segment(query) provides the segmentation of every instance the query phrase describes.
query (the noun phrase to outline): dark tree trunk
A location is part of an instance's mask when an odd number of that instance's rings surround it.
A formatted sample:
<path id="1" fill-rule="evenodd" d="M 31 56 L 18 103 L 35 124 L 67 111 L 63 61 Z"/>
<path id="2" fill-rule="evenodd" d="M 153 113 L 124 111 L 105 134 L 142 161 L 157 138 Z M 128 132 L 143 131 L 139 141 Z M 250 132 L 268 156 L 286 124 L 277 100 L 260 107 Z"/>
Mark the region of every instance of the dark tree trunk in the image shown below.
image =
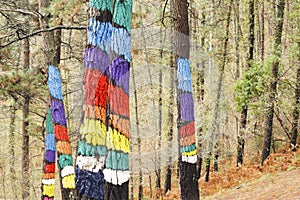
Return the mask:
<path id="1" fill-rule="evenodd" d="M 177 86 L 178 118 L 177 123 L 179 134 L 180 151 L 179 158 L 180 184 L 180 189 L 181 193 L 180 196 L 182 200 L 199 200 L 199 193 L 196 167 L 197 157 L 195 139 L 194 112 L 192 95 L 191 76 L 190 72 L 189 55 L 190 51 L 189 36 L 188 9 L 188 4 L 187 0 L 174 0 L 172 9 L 174 18 L 173 22 L 174 24 L 174 41 L 176 57 L 175 57 L 177 68 Z M 185 83 L 186 79 L 191 83 Z M 188 104 L 188 107 L 184 107 Z"/>
<path id="2" fill-rule="evenodd" d="M 219 156 L 219 150 L 218 143 L 216 143 L 215 147 L 214 162 L 214 167 L 213 165 L 214 172 L 218 172 L 219 168 L 218 164 Z"/>
<path id="3" fill-rule="evenodd" d="M 275 57 L 272 64 L 272 75 L 270 83 L 270 91 L 268 99 L 268 107 L 267 105 L 265 124 L 263 150 L 262 148 L 261 166 L 265 160 L 270 154 L 271 143 L 272 139 L 274 108 L 274 107 L 276 100 L 277 85 L 278 79 L 278 72 L 279 64 L 281 56 L 281 42 L 284 16 L 285 0 L 279 0 L 277 4 L 276 3 L 277 11 L 276 17 L 277 21 L 274 34 L 275 40 L 274 45 L 274 49 L 273 53 L 275 54 Z"/>
<path id="4" fill-rule="evenodd" d="M 293 114 L 292 128 L 291 135 L 291 147 L 293 150 L 297 150 L 295 149 L 297 142 L 298 133 L 299 115 L 299 110 L 300 92 L 300 65 L 298 64 L 296 80 L 295 98 Z M 300 42 L 298 42 L 298 58 L 300 61 L 300 52 L 299 54 L 300 46 Z"/>
<path id="5" fill-rule="evenodd" d="M 211 153 L 210 153 L 206 156 L 208 156 L 206 159 L 206 163 L 205 170 L 206 174 L 205 175 L 205 181 L 208 182 L 209 181 L 210 169 L 211 155 Z"/>
<path id="6" fill-rule="evenodd" d="M 30 98 L 29 94 L 25 91 L 24 96 L 24 101 L 22 111 L 23 111 L 22 128 L 22 151 L 23 149 L 22 156 L 22 199 L 27 200 L 31 199 L 30 198 L 30 176 L 29 169 L 30 161 L 29 156 L 30 158 L 29 151 L 29 130 L 28 132 L 29 124 Z M 23 67 L 25 71 L 29 69 L 30 52 L 29 39 L 25 39 L 24 42 L 24 63 Z"/>
<path id="7" fill-rule="evenodd" d="M 242 107 L 241 115 L 240 130 L 240 131 L 238 135 L 238 139 L 237 156 L 237 167 L 239 164 L 243 164 L 243 160 L 244 152 L 245 141 L 244 136 L 245 138 L 245 132 L 247 124 L 247 116 L 248 110 L 248 106 L 247 104 Z M 247 63 L 248 63 L 248 67 L 247 71 L 251 66 L 253 61 L 254 55 L 254 46 L 255 38 L 254 33 L 255 21 L 254 4 L 254 0 L 250 0 L 249 3 L 249 49 Z"/>

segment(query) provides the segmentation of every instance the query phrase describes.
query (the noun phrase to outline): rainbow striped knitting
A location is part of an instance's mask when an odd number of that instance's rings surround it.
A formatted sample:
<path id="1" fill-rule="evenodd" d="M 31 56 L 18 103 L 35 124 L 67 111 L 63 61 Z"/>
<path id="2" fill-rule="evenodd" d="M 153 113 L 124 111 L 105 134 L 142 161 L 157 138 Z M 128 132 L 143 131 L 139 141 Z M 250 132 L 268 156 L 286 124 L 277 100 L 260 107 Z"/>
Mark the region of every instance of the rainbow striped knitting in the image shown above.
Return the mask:
<path id="1" fill-rule="evenodd" d="M 90 0 L 89 16 L 90 15 L 88 30 L 88 47 L 85 52 L 84 63 L 85 67 L 84 84 L 83 121 L 80 128 L 80 136 L 78 144 L 78 149 L 76 163 L 76 184 L 77 194 L 80 199 L 83 197 L 99 200 L 104 199 L 104 175 L 102 171 L 104 167 L 105 159 L 107 152 L 106 142 L 107 126 L 106 127 L 107 115 L 108 78 L 105 73 L 110 62 L 110 46 L 112 34 L 112 10 L 113 4 L 111 0 L 96 1 Z"/>
<path id="2" fill-rule="evenodd" d="M 62 90 L 62 84 L 61 80 L 60 73 L 57 67 L 50 65 L 48 68 L 48 84 L 50 92 L 51 98 L 51 109 L 52 117 L 54 125 L 54 132 L 56 143 L 56 149 L 58 157 L 58 166 L 60 170 L 61 184 L 62 188 L 67 189 L 75 189 L 75 175 L 74 171 L 72 154 L 70 141 L 69 139 L 64 107 L 63 101 Z"/>
<path id="3" fill-rule="evenodd" d="M 129 93 L 130 43 L 130 24 L 132 5 L 131 1 L 122 1 L 118 0 L 113 3 L 113 0 L 91 0 L 89 4 L 89 14 L 90 16 L 88 30 L 88 47 L 86 50 L 84 60 L 85 69 L 84 84 L 83 120 L 80 130 L 80 140 L 78 144 L 78 148 L 76 166 L 76 188 L 79 194 L 79 198 L 85 197 L 96 199 L 103 199 L 106 193 L 105 199 L 112 199 L 107 194 L 112 194 L 115 198 L 120 199 L 112 193 L 119 193 L 116 187 L 122 187 L 122 192 L 128 195 L 129 169 Z M 107 186 L 104 192 L 104 185 L 105 181 Z"/>
<path id="4" fill-rule="evenodd" d="M 195 164 L 197 160 L 197 155 L 196 142 L 195 133 L 194 112 L 192 90 L 192 82 L 190 70 L 190 61 L 185 58 L 178 58 L 177 63 L 177 77 L 179 98 L 180 110 L 179 117 L 180 115 L 179 135 L 180 133 L 180 150 L 182 161 L 185 162 Z"/>
<path id="5" fill-rule="evenodd" d="M 51 109 L 48 109 L 48 113 L 46 119 L 46 127 L 45 146 L 44 165 L 43 169 L 42 182 L 42 200 L 53 200 L 54 198 L 54 192 L 55 176 L 55 172 L 56 152 L 55 139 L 53 125 L 52 118 Z"/>

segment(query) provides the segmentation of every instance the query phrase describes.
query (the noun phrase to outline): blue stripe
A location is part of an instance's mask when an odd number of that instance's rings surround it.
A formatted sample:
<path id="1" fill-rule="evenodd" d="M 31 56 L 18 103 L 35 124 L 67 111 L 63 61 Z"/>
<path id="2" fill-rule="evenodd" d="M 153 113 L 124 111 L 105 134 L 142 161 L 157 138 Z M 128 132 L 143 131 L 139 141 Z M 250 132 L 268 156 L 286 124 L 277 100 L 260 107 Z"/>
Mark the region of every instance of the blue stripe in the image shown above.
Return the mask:
<path id="1" fill-rule="evenodd" d="M 179 57 L 177 64 L 177 74 L 178 84 L 178 88 L 184 91 L 191 92 L 192 92 L 192 81 L 190 69 L 190 62 L 188 59 L 180 58 Z"/>
<path id="2" fill-rule="evenodd" d="M 62 91 L 62 85 L 60 73 L 57 67 L 50 65 L 48 68 L 48 84 L 50 92 L 51 95 L 55 98 L 61 100 L 63 100 Z"/>

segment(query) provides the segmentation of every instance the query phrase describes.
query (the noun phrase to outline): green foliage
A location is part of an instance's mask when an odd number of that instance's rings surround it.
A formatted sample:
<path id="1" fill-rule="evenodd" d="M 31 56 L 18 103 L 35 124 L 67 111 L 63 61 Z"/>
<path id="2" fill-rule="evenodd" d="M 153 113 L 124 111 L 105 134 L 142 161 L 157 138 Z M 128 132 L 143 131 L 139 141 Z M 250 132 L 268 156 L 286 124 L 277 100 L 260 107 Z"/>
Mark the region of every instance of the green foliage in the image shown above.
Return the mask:
<path id="1" fill-rule="evenodd" d="M 52 17 L 50 22 L 51 26 L 56 26 L 60 24 L 62 20 L 67 23 L 68 22 L 72 22 L 74 19 L 75 18 L 79 16 L 80 10 L 84 5 L 86 1 L 82 0 L 54 0 L 50 2 L 52 3 L 51 4 L 47 10 L 49 12 Z"/>
<path id="2" fill-rule="evenodd" d="M 25 70 L 21 71 L 11 71 L 11 73 L 4 74 L 0 75 L 0 94 L 3 95 L 9 95 L 15 98 L 18 98 L 18 96 L 25 96 L 33 97 L 38 95 L 42 95 L 46 91 L 46 85 L 44 84 L 46 80 L 46 78 L 42 73 L 38 73 L 32 70 L 23 71 Z"/>
<path id="3" fill-rule="evenodd" d="M 264 66 L 260 63 L 252 63 L 250 68 L 246 71 L 243 77 L 239 80 L 237 82 L 234 89 L 235 89 L 236 96 L 235 97 L 235 101 L 237 102 L 237 106 L 239 110 L 243 108 L 248 106 L 252 102 L 254 107 L 255 106 L 255 102 L 253 102 L 253 100 L 261 97 L 264 93 L 267 87 L 266 88 L 268 81 L 268 67 Z"/>

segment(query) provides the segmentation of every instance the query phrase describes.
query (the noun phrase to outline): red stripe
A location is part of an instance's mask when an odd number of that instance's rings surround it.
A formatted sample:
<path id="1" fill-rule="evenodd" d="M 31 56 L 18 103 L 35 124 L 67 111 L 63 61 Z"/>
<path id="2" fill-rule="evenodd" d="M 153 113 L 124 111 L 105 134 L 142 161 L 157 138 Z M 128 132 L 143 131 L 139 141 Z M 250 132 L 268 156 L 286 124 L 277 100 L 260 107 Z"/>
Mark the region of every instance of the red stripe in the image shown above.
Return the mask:
<path id="1" fill-rule="evenodd" d="M 179 133 L 180 131 L 180 136 L 181 138 L 189 136 L 194 134 L 195 132 L 195 126 L 194 122 L 195 121 L 191 122 L 181 127 L 180 126 L 180 130 Z"/>
<path id="2" fill-rule="evenodd" d="M 68 129 L 67 128 L 57 124 L 54 127 L 54 132 L 56 140 L 69 141 L 68 133 Z"/>
<path id="3" fill-rule="evenodd" d="M 47 173 L 55 173 L 55 163 L 50 163 L 52 164 L 46 164 L 44 167 L 44 172 Z"/>
<path id="4" fill-rule="evenodd" d="M 108 84 L 108 80 L 106 76 L 105 75 L 101 75 L 98 82 L 98 86 L 97 86 L 95 99 L 94 104 L 95 106 L 99 106 L 105 108 L 106 110 L 107 104 L 107 100 Z"/>
<path id="5" fill-rule="evenodd" d="M 111 83 L 110 85 L 109 98 L 110 107 L 113 113 L 115 114 L 122 115 L 128 117 L 129 117 L 129 97 L 124 91 L 124 90 L 118 87 L 114 87 Z"/>

